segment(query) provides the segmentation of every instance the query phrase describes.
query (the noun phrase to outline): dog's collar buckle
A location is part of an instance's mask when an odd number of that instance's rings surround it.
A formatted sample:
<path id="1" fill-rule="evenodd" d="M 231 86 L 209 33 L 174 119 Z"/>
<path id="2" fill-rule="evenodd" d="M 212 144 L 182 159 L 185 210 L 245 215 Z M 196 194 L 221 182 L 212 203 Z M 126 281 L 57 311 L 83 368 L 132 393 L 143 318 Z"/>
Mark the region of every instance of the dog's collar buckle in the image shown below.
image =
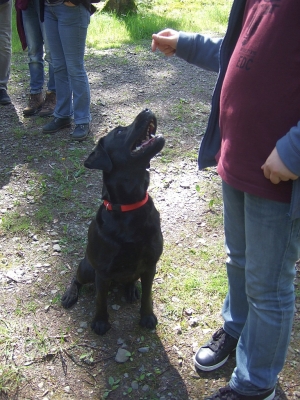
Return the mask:
<path id="1" fill-rule="evenodd" d="M 137 209 L 143 206 L 147 202 L 149 197 L 148 193 L 147 191 L 145 197 L 142 201 L 131 204 L 125 205 L 113 204 L 107 201 L 108 200 L 103 200 L 103 204 L 105 207 L 107 211 L 119 211 L 123 212 L 130 211 Z"/>

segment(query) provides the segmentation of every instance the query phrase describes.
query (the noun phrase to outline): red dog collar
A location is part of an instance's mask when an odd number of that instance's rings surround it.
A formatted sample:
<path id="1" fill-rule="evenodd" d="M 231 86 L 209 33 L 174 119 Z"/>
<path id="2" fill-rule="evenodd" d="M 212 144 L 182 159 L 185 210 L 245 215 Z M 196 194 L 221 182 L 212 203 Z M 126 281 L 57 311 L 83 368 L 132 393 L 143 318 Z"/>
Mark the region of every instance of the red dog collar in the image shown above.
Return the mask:
<path id="1" fill-rule="evenodd" d="M 147 191 L 145 197 L 142 201 L 131 204 L 125 205 L 121 205 L 115 204 L 115 205 L 111 203 L 106 200 L 103 200 L 103 203 L 106 209 L 106 210 L 113 211 L 120 211 L 124 212 L 134 210 L 143 206 L 148 200 L 148 194 Z"/>

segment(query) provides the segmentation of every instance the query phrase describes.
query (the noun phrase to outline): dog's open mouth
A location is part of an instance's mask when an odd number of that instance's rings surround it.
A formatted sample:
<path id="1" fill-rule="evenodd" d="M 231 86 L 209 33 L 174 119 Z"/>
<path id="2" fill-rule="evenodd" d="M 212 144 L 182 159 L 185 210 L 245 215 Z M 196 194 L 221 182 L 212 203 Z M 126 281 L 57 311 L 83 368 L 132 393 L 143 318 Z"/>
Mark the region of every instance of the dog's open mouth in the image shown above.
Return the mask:
<path id="1" fill-rule="evenodd" d="M 151 146 L 151 145 L 155 140 L 156 125 L 154 121 L 155 120 L 151 120 L 146 130 L 144 135 L 139 138 L 133 145 L 131 150 L 132 154 L 137 154 L 143 151 L 147 147 Z"/>

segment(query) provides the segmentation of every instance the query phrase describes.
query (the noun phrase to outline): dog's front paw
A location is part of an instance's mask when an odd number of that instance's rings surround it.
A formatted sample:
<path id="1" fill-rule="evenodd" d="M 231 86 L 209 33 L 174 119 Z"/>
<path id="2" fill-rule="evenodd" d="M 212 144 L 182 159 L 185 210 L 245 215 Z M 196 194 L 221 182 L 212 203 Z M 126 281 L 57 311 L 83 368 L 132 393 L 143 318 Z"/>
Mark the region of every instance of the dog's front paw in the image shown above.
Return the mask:
<path id="1" fill-rule="evenodd" d="M 149 314 L 151 315 L 146 315 L 142 316 L 140 322 L 140 326 L 144 327 L 148 329 L 155 329 L 156 326 L 158 322 L 156 316 L 153 314 Z"/>
<path id="2" fill-rule="evenodd" d="M 64 294 L 61 299 L 61 303 L 64 308 L 69 308 L 77 302 L 78 298 L 80 284 L 76 282 L 76 281 L 74 278 Z"/>
<path id="3" fill-rule="evenodd" d="M 98 320 L 94 320 L 91 325 L 91 327 L 95 332 L 96 334 L 100 335 L 104 335 L 111 327 L 110 323 L 108 321 Z"/>

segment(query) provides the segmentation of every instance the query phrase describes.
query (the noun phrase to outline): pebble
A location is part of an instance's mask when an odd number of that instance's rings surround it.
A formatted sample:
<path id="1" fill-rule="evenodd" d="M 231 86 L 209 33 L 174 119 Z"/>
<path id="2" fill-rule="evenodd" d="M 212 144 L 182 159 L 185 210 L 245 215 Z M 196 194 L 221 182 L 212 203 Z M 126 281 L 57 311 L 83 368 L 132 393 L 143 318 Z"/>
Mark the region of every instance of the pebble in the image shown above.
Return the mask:
<path id="1" fill-rule="evenodd" d="M 192 327 L 196 327 L 198 324 L 198 319 L 196 318 L 191 318 L 189 321 L 189 325 Z"/>
<path id="2" fill-rule="evenodd" d="M 61 252 L 61 248 L 59 244 L 54 244 L 53 246 L 53 250 L 57 252 Z"/>
<path id="3" fill-rule="evenodd" d="M 121 348 L 119 348 L 116 355 L 115 360 L 116 362 L 121 363 L 125 363 L 129 358 L 131 354 L 128 350 Z"/>
<path id="4" fill-rule="evenodd" d="M 149 352 L 149 347 L 142 347 L 137 350 L 141 353 L 145 353 Z"/>
<path id="5" fill-rule="evenodd" d="M 131 384 L 132 389 L 136 390 L 140 387 L 139 386 L 138 382 L 135 381 L 134 380 Z"/>

